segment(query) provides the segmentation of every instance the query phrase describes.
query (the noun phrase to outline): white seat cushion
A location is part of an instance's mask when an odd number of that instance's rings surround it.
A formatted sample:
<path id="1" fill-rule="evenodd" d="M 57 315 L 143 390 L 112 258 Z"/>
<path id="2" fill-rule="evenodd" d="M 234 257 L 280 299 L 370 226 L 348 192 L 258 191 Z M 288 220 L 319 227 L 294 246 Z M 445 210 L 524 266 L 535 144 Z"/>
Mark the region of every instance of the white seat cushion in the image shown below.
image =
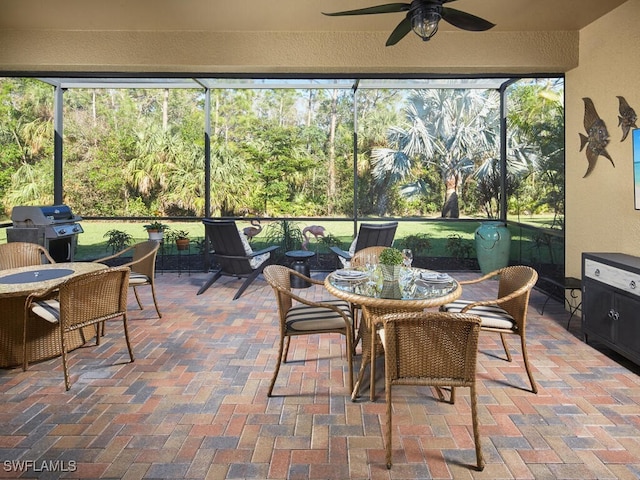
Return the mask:
<path id="1" fill-rule="evenodd" d="M 250 265 L 253 270 L 257 269 L 257 268 L 270 258 L 271 253 L 268 252 L 263 254 L 254 257 L 249 260 Z"/>
<path id="2" fill-rule="evenodd" d="M 512 316 L 503 309 L 496 305 L 485 305 L 474 307 L 464 313 L 480 316 L 481 320 L 481 327 L 502 329 L 515 331 L 517 326 Z M 441 310 L 453 313 L 458 313 L 465 307 L 474 302 L 467 300 L 457 300 L 443 306 Z"/>
<path id="3" fill-rule="evenodd" d="M 132 271 L 131 273 L 130 271 L 129 284 L 132 285 L 140 285 L 150 283 L 149 277 L 143 274 L 137 273 Z"/>
<path id="4" fill-rule="evenodd" d="M 326 330 L 331 330 L 345 328 L 344 318 L 336 312 L 327 308 L 313 306 L 303 304 L 292 307 L 287 313 L 286 318 L 286 330 L 293 331 Z M 351 312 L 349 303 L 341 300 L 332 300 L 324 302 L 318 302 L 330 304 L 336 306 L 351 320 Z"/>
<path id="5" fill-rule="evenodd" d="M 58 300 L 43 300 L 34 302 L 31 306 L 31 310 L 34 314 L 43 319 L 51 323 L 58 323 L 60 316 L 60 305 Z"/>
<path id="6" fill-rule="evenodd" d="M 262 254 L 249 259 L 250 267 L 254 270 L 256 269 L 266 261 L 270 258 L 270 252 Z M 245 251 L 245 255 L 251 255 L 253 252 L 252 248 L 249 243 L 248 239 L 242 231 L 238 231 L 239 235 Z"/>
<path id="7" fill-rule="evenodd" d="M 356 236 L 352 242 L 348 250 L 348 252 L 351 258 L 355 253 L 355 249 L 358 238 L 358 236 Z M 342 257 L 338 257 L 344 268 L 349 268 L 350 266 L 350 260 L 347 259 Z"/>

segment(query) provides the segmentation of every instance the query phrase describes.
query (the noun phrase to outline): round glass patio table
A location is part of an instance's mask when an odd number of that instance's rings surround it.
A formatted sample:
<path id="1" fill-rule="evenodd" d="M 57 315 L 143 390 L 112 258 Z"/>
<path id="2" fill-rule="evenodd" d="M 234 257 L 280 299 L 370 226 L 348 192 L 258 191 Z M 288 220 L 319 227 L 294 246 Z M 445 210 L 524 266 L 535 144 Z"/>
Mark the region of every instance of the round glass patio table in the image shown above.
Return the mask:
<path id="1" fill-rule="evenodd" d="M 87 262 L 64 263 L 46 264 L 0 270 L 0 367 L 8 367 L 21 365 L 23 360 L 23 339 L 24 307 L 26 299 L 31 293 L 52 288 L 77 275 L 108 268 L 104 264 Z M 58 332 L 56 325 L 45 321 L 40 322 L 30 322 L 26 334 L 28 361 L 39 361 L 55 357 L 61 354 Z M 77 348 L 84 343 L 83 332 L 77 330 L 69 345 L 69 349 Z"/>
<path id="2" fill-rule="evenodd" d="M 357 399 L 366 366 L 370 364 L 370 399 L 375 401 L 375 367 L 376 349 L 380 346 L 376 339 L 376 331 L 381 325 L 380 316 L 390 313 L 421 311 L 427 308 L 437 307 L 455 300 L 461 296 L 462 288 L 454 278 L 441 275 L 438 279 L 438 272 L 417 268 L 402 267 L 397 282 L 384 282 L 378 267 L 368 270 L 364 269 L 354 269 L 364 273 L 359 277 L 355 275 L 345 275 L 342 269 L 328 275 L 325 280 L 325 287 L 332 295 L 361 307 L 363 312 L 363 318 L 359 326 L 362 339 L 362 358 L 360 370 L 352 394 L 352 400 Z"/>

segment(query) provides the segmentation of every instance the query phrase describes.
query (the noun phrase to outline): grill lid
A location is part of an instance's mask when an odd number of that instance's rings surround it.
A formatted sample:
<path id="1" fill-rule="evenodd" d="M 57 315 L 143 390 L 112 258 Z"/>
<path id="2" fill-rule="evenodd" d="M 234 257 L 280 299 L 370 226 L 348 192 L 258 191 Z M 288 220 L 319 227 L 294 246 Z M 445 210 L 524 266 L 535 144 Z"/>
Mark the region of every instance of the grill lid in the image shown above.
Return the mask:
<path id="1" fill-rule="evenodd" d="M 68 223 L 81 220 L 81 217 L 73 215 L 71 208 L 67 205 L 56 205 L 52 206 L 19 206 L 13 207 L 11 217 L 12 221 L 16 227 L 49 225 L 60 223 Z"/>

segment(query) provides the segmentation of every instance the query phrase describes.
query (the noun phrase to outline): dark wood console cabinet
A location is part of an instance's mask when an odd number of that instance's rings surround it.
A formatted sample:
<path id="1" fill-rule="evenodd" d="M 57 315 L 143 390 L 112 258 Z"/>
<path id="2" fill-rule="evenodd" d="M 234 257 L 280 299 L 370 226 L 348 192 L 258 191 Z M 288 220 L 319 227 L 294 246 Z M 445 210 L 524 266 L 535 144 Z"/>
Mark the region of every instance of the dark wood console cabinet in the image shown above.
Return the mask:
<path id="1" fill-rule="evenodd" d="M 585 343 L 590 339 L 595 339 L 623 356 L 640 365 L 640 257 L 616 253 L 582 253 L 582 330 Z"/>

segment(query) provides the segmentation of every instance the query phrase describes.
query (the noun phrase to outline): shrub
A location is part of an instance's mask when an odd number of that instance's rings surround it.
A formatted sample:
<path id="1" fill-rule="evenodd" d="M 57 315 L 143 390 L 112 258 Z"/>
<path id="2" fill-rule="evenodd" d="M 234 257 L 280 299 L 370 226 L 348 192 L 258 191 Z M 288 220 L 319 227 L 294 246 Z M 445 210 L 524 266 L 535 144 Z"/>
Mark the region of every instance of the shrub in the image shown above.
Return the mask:
<path id="1" fill-rule="evenodd" d="M 448 238 L 446 245 L 446 249 L 454 258 L 463 259 L 470 258 L 473 251 L 473 246 L 471 241 L 466 240 L 459 234 L 450 234 Z"/>
<path id="2" fill-rule="evenodd" d="M 409 235 L 404 238 L 402 242 L 403 248 L 411 249 L 416 256 L 419 252 L 421 253 L 425 253 L 432 249 L 432 245 L 428 234 L 421 233 Z"/>
<path id="3" fill-rule="evenodd" d="M 188 239 L 189 237 L 189 232 L 188 232 L 184 230 L 169 230 L 167 234 L 166 235 L 167 240 L 172 241 L 174 241 L 182 239 Z"/>
<path id="4" fill-rule="evenodd" d="M 105 233 L 103 237 L 107 238 L 106 250 L 107 249 L 111 248 L 112 255 L 124 249 L 130 245 L 133 239 L 132 235 L 124 231 L 119 230 L 115 229 L 111 229 Z"/>
<path id="5" fill-rule="evenodd" d="M 283 258 L 285 253 L 288 251 L 297 250 L 301 248 L 303 241 L 302 231 L 301 230 L 296 222 L 285 220 L 271 223 L 266 227 L 266 242 L 270 245 L 277 245 L 281 248 L 277 252 L 279 258 Z"/>

